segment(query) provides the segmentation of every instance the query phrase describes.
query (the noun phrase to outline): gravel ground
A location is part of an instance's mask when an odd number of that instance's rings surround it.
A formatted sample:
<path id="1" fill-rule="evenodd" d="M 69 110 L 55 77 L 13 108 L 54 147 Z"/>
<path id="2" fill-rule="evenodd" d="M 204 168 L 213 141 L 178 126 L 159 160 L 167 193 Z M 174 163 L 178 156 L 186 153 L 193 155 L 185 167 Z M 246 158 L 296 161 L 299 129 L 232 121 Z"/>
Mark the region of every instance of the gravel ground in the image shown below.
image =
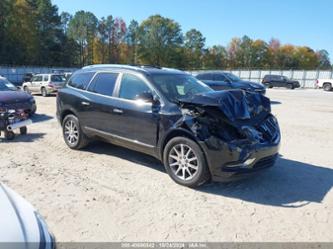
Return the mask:
<path id="1" fill-rule="evenodd" d="M 331 189 L 333 182 L 333 161 L 332 157 L 333 145 L 333 94 L 317 90 L 293 90 L 272 89 L 267 92 L 273 103 L 273 111 L 279 119 L 283 138 L 280 158 L 274 167 L 255 177 L 246 180 L 226 184 L 212 183 L 195 190 L 179 186 L 172 181 L 165 172 L 163 166 L 156 159 L 126 149 L 103 143 L 94 143 L 83 151 L 70 151 L 63 141 L 60 128 L 55 118 L 55 97 L 44 98 L 37 96 L 38 112 L 27 136 L 17 138 L 12 142 L 6 142 L 0 139 L 0 180 L 14 189 L 34 205 L 46 219 L 58 242 L 73 241 L 237 241 L 284 241 L 310 241 L 333 242 L 332 226 L 333 222 L 333 193 Z"/>

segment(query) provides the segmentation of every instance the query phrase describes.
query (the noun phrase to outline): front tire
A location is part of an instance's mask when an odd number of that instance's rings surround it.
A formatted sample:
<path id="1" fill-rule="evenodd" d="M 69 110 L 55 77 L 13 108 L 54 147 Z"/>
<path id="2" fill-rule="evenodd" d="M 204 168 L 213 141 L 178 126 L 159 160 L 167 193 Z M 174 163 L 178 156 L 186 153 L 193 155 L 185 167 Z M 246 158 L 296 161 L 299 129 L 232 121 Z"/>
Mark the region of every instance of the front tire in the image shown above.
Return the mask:
<path id="1" fill-rule="evenodd" d="M 24 92 L 29 93 L 27 94 L 31 94 L 30 90 L 29 90 L 28 86 L 24 86 L 23 88 Z"/>
<path id="2" fill-rule="evenodd" d="M 63 134 L 64 139 L 68 147 L 74 150 L 79 150 L 87 146 L 89 142 L 87 137 L 83 132 L 80 126 L 80 125 L 79 121 L 77 117 L 71 114 L 65 117 L 62 124 Z"/>
<path id="3" fill-rule="evenodd" d="M 4 136 L 6 140 L 10 141 L 14 139 L 15 137 L 15 133 L 12 131 L 6 131 L 8 130 L 4 131 Z"/>
<path id="4" fill-rule="evenodd" d="M 21 127 L 20 130 L 20 134 L 22 135 L 26 135 L 27 133 L 27 127 L 25 126 L 26 127 Z"/>
<path id="5" fill-rule="evenodd" d="M 48 93 L 45 87 L 41 88 L 41 93 L 43 97 L 47 97 L 48 95 Z"/>
<path id="6" fill-rule="evenodd" d="M 192 140 L 185 137 L 175 137 L 168 142 L 164 150 L 163 162 L 167 172 L 172 179 L 177 183 L 181 185 L 193 188 L 200 186 L 207 182 L 210 178 L 210 174 L 205 158 L 204 154 L 198 144 Z"/>

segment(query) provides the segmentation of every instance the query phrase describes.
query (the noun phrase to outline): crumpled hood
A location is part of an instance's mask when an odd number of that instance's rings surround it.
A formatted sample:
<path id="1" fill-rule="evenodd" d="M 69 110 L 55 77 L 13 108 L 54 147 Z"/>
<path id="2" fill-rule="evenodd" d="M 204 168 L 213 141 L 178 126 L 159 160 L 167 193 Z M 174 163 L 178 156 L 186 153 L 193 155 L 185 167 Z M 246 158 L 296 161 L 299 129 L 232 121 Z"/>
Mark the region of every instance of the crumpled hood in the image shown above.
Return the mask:
<path id="1" fill-rule="evenodd" d="M 246 92 L 242 90 L 228 90 L 226 91 L 212 91 L 200 94 L 197 94 L 189 98 L 181 99 L 180 103 L 184 105 L 198 105 L 204 107 L 218 107 L 220 110 L 226 117 L 229 121 L 233 122 L 237 120 L 248 120 L 255 117 L 259 114 L 264 111 L 270 114 L 271 110 L 270 100 L 266 97 L 258 93 Z"/>
<path id="2" fill-rule="evenodd" d="M 0 91 L 0 103 L 8 104 L 19 103 L 23 102 L 28 101 L 32 98 L 32 96 L 22 91 Z"/>

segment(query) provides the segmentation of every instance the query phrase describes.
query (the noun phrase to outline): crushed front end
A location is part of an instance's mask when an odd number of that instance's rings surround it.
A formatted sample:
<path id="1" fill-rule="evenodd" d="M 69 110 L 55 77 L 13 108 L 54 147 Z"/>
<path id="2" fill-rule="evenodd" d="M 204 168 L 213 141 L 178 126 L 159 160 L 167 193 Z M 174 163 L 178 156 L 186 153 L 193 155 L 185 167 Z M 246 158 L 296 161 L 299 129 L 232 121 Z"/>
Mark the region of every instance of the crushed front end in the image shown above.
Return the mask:
<path id="1" fill-rule="evenodd" d="M 190 130 L 200 144 L 205 153 L 207 161 L 214 181 L 224 181 L 229 180 L 273 166 L 277 158 L 279 149 L 281 136 L 279 126 L 277 120 L 271 113 L 270 99 L 260 94 L 246 92 L 239 90 L 212 92 L 194 96 L 190 99 L 185 99 L 181 101 L 181 105 L 183 114 L 182 118 L 178 121 L 177 126 Z"/>

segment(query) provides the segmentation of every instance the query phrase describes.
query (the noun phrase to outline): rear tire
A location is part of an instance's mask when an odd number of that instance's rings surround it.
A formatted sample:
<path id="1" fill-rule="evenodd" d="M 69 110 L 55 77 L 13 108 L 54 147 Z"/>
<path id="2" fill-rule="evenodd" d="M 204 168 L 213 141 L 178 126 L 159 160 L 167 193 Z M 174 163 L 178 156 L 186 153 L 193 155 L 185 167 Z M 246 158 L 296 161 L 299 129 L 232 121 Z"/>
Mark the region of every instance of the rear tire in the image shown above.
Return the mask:
<path id="1" fill-rule="evenodd" d="M 79 150 L 85 147 L 89 144 L 89 141 L 87 137 L 83 132 L 80 125 L 79 121 L 77 117 L 71 114 L 65 117 L 62 123 L 63 135 L 65 141 L 68 147 L 74 150 Z"/>
<path id="2" fill-rule="evenodd" d="M 199 145 L 192 140 L 185 137 L 175 137 L 169 141 L 165 147 L 163 155 L 163 162 L 167 172 L 172 179 L 177 183 L 184 186 L 188 187 L 195 188 L 205 183 L 209 180 L 211 176 L 206 162 L 204 154 Z"/>
<path id="3" fill-rule="evenodd" d="M 293 90 L 294 89 L 294 85 L 293 84 L 289 84 L 288 83 L 287 88 Z"/>
<path id="4" fill-rule="evenodd" d="M 332 89 L 332 85 L 329 83 L 325 83 L 323 86 L 324 91 L 331 91 Z"/>

